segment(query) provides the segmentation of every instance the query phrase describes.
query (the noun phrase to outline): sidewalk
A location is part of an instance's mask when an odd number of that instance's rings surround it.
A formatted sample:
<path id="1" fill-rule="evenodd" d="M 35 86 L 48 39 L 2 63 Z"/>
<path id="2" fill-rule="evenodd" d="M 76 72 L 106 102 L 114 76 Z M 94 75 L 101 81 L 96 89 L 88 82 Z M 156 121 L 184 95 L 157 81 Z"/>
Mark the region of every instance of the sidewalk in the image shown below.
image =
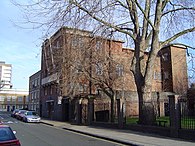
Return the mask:
<path id="1" fill-rule="evenodd" d="M 117 142 L 128 145 L 140 146 L 195 146 L 195 143 L 193 142 L 181 141 L 183 140 L 177 139 L 173 139 L 165 137 L 138 132 L 127 130 L 111 129 L 107 129 L 99 127 L 83 126 L 76 125 L 72 125 L 68 123 L 56 121 L 46 120 L 42 120 L 42 123 L 52 126 L 59 127 L 63 129 L 64 129 L 75 132 L 85 134 L 92 136 L 109 140 Z"/>

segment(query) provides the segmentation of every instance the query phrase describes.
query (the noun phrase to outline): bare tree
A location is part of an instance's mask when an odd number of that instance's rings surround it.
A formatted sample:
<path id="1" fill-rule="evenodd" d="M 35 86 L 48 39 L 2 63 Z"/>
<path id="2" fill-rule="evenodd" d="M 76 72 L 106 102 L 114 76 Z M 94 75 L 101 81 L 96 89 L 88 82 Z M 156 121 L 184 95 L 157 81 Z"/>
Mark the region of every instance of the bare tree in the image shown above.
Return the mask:
<path id="1" fill-rule="evenodd" d="M 100 91 L 105 93 L 106 96 L 110 98 L 111 102 L 111 122 L 115 121 L 114 120 L 114 104 L 115 94 L 114 90 L 116 86 L 115 85 L 116 80 L 117 80 L 121 77 L 116 74 L 116 65 L 119 65 L 117 61 L 114 60 L 112 54 L 111 56 L 111 52 L 113 49 L 112 44 L 113 46 L 114 42 L 113 40 L 95 36 L 84 36 L 76 34 L 70 39 L 72 41 L 71 54 L 66 52 L 68 51 L 67 50 L 65 51 L 69 56 L 68 62 L 71 64 L 72 69 L 71 73 L 75 79 L 70 81 L 76 81 L 77 85 L 79 81 L 79 85 L 81 89 L 80 93 L 87 93 L 87 95 L 95 96 L 96 92 Z M 76 93 L 79 95 L 79 92 Z"/>
<path id="2" fill-rule="evenodd" d="M 134 55 L 131 63 L 130 64 L 130 69 L 134 76 L 136 86 L 139 99 L 139 123 L 150 124 L 155 120 L 153 104 L 151 93 L 152 93 L 152 76 L 154 67 L 154 63 L 158 52 L 163 46 L 168 44 L 185 35 L 194 34 L 195 28 L 194 17 L 195 19 L 195 8 L 193 0 L 116 0 L 52 0 L 54 1 L 46 0 L 40 0 L 26 4 L 25 15 L 28 21 L 32 23 L 37 27 L 43 26 L 51 29 L 65 25 L 82 29 L 87 29 L 92 31 L 96 34 L 102 35 L 105 37 L 111 35 L 116 38 L 118 37 L 126 39 L 127 44 L 135 48 Z M 143 59 L 144 52 L 149 50 L 149 54 L 147 59 Z"/>

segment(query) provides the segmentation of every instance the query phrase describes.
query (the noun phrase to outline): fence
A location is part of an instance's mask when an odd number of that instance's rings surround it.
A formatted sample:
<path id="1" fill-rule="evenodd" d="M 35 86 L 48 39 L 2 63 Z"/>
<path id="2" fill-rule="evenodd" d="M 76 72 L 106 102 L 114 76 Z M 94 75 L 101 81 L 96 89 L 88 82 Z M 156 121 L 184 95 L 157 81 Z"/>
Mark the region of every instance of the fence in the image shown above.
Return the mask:
<path id="1" fill-rule="evenodd" d="M 111 103 L 108 101 L 103 102 L 101 101 L 96 101 L 94 104 L 95 119 L 95 121 L 105 122 L 109 122 L 110 117 Z"/>
<path id="2" fill-rule="evenodd" d="M 180 127 L 183 129 L 190 129 L 195 130 L 195 103 L 193 99 L 189 99 L 188 97 L 188 100 L 179 100 L 179 102 L 178 102 L 180 105 Z"/>
<path id="3" fill-rule="evenodd" d="M 195 101 L 191 99 L 186 99 L 186 97 L 184 101 L 184 99 L 179 99 L 178 103 L 179 105 L 179 121 L 180 119 L 179 125 L 181 129 L 188 129 L 195 130 Z M 108 100 L 95 100 L 94 103 L 94 121 L 110 122 L 111 106 L 111 102 Z M 126 100 L 125 102 L 124 100 L 124 105 L 123 109 L 124 113 L 124 119 L 126 124 L 137 123 L 138 119 L 138 115 L 139 111 L 138 110 L 138 106 L 139 106 L 137 101 Z M 163 114 L 166 116 L 164 116 L 157 117 L 157 121 L 158 123 L 163 122 L 165 123 L 166 121 L 165 127 L 169 127 L 170 125 L 170 115 Z M 87 123 L 87 116 L 88 107 L 87 102 L 82 104 L 82 123 Z M 165 107 L 166 108 L 170 109 L 169 105 L 169 101 L 165 103 L 161 103 L 161 110 L 162 110 L 166 113 Z M 117 117 L 118 113 L 117 108 L 117 102 L 115 102 L 114 109 L 115 118 L 116 118 L 115 122 L 118 122 Z M 156 125 L 160 125 L 162 124 L 158 124 Z M 163 104 L 165 105 L 163 106 L 162 106 Z"/>

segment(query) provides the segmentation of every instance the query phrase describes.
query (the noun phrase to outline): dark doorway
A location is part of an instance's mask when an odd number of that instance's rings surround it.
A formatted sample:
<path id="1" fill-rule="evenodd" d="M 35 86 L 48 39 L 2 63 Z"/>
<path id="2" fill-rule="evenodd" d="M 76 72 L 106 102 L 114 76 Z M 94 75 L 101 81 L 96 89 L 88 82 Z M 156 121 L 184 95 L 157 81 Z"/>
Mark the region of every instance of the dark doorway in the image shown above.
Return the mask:
<path id="1" fill-rule="evenodd" d="M 69 98 L 63 98 L 62 101 L 62 120 L 67 122 L 68 120 L 69 122 Z"/>
<path id="2" fill-rule="evenodd" d="M 48 118 L 52 120 L 53 118 L 54 104 L 53 100 L 52 102 L 47 102 L 47 108 L 48 114 Z"/>
<path id="3" fill-rule="evenodd" d="M 165 116 L 169 116 L 170 115 L 169 108 L 169 103 L 164 103 L 164 108 Z"/>

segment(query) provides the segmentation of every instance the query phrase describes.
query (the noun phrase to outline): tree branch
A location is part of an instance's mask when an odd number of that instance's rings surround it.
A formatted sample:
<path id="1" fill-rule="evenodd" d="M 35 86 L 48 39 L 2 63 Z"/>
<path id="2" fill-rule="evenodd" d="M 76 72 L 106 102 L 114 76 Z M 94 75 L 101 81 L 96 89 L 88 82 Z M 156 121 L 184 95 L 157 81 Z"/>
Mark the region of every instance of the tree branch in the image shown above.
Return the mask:
<path id="1" fill-rule="evenodd" d="M 173 41 L 179 37 L 190 32 L 194 32 L 195 31 L 195 27 L 191 28 L 190 28 L 182 31 L 176 34 L 163 42 L 161 42 L 161 46 L 163 46 Z"/>
<path id="2" fill-rule="evenodd" d="M 136 7 L 135 2 L 133 2 L 130 0 L 126 0 L 128 6 L 129 14 L 131 18 L 134 25 L 134 33 L 136 34 L 133 34 L 137 36 L 139 33 L 139 22 L 138 17 L 137 13 L 138 15 Z"/>
<path id="3" fill-rule="evenodd" d="M 135 39 L 135 36 L 131 33 L 120 28 L 115 25 L 112 24 L 107 22 L 102 19 L 97 17 L 98 16 L 94 16 L 96 15 L 94 14 L 85 8 L 80 5 L 76 0 L 70 0 L 71 3 L 78 7 L 78 8 L 86 13 L 95 20 L 105 25 L 118 31 L 119 32 L 127 34 L 133 39 Z"/>
<path id="4" fill-rule="evenodd" d="M 140 3 L 136 0 L 135 1 L 136 4 L 143 14 L 145 19 L 146 19 L 153 29 L 154 27 L 154 25 L 153 24 L 148 17 L 148 14 L 146 13 L 145 12 L 139 4 Z M 147 7 L 147 6 L 146 5 L 146 7 Z"/>
<path id="5" fill-rule="evenodd" d="M 115 1 L 120 4 L 120 5 L 126 9 L 128 9 L 128 7 L 120 1 L 118 0 Z"/>
<path id="6" fill-rule="evenodd" d="M 170 3 L 170 0 L 164 0 L 162 4 L 162 13 L 163 11 L 166 6 L 169 1 Z"/>
<path id="7" fill-rule="evenodd" d="M 170 13 L 176 12 L 176 11 L 189 10 L 195 10 L 195 8 L 193 7 L 188 8 L 186 7 L 181 7 L 183 8 L 179 8 L 168 11 L 163 13 L 162 16 L 164 16 Z"/>
<path id="8" fill-rule="evenodd" d="M 148 27 L 148 25 L 149 23 L 147 19 L 144 19 L 143 22 L 142 36 L 142 40 L 143 38 L 145 40 L 147 37 L 147 33 L 149 25 Z M 150 0 L 146 0 L 145 5 L 145 12 L 146 16 L 144 17 L 147 17 L 149 20 L 150 8 L 150 3 L 151 5 Z"/>

